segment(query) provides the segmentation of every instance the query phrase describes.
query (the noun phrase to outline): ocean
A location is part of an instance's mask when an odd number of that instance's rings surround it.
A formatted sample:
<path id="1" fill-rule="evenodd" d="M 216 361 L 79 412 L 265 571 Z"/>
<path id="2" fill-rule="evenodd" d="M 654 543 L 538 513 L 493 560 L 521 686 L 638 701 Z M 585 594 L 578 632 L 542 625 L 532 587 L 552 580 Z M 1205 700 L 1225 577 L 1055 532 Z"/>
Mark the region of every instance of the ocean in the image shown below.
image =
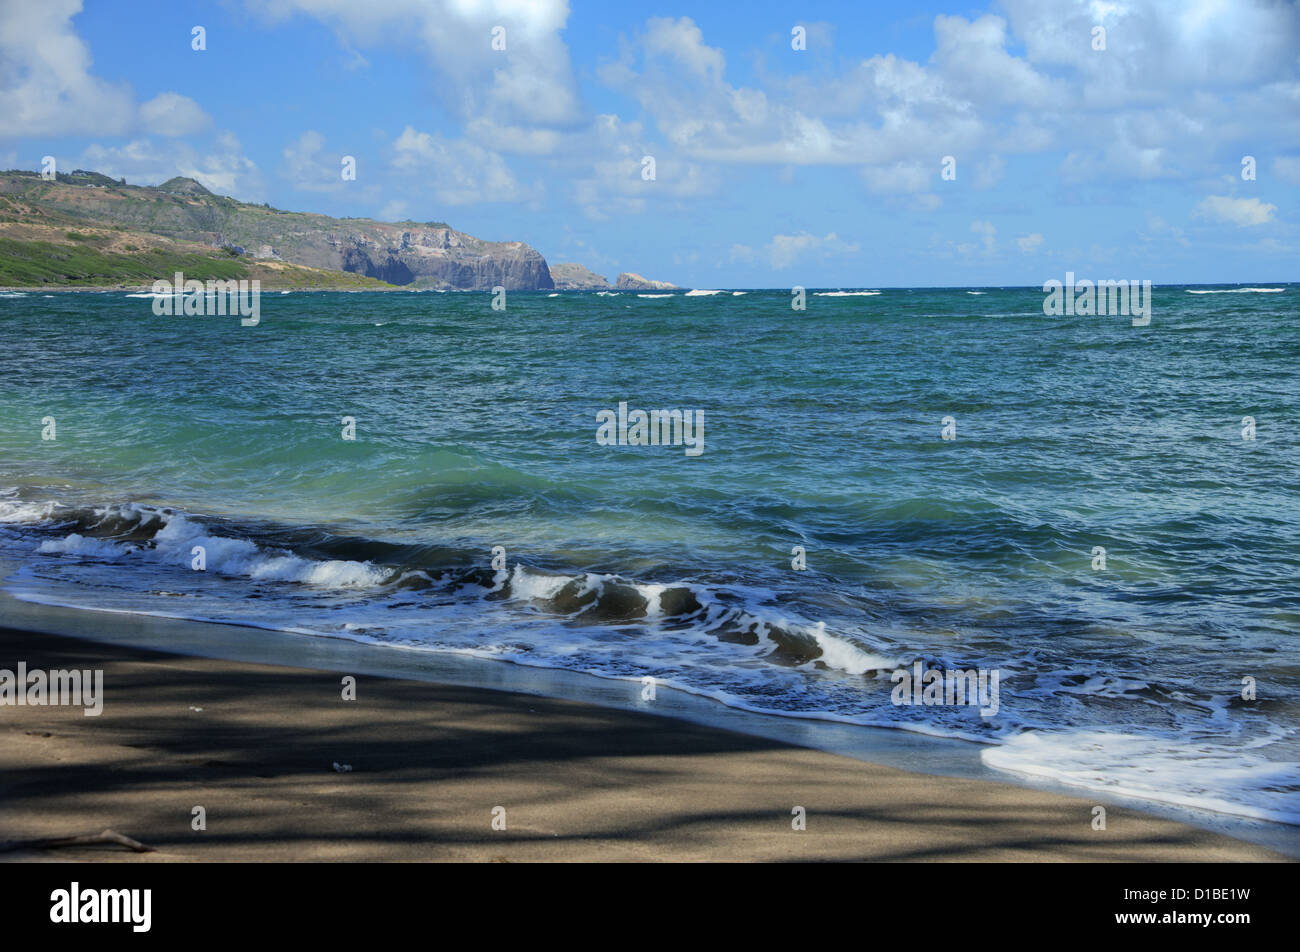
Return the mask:
<path id="1" fill-rule="evenodd" d="M 1300 825 L 1300 382 L 1300 284 L 1251 287 L 1155 287 L 1149 326 L 1123 316 L 1045 315 L 1040 288 L 809 290 L 801 312 L 788 291 L 509 293 L 501 311 L 490 293 L 263 293 L 256 327 L 230 316 L 156 317 L 147 296 L 118 293 L 0 292 L 0 559 L 17 566 L 0 584 L 24 601 L 226 622 L 426 652 L 431 666 L 446 652 L 672 687 L 771 717 L 828 720 L 971 740 L 989 768 L 1126 797 Z M 996 704 L 901 703 L 895 672 L 975 671 L 998 686 Z M 656 445 L 635 445 L 636 410 L 680 411 L 691 426 Z"/>

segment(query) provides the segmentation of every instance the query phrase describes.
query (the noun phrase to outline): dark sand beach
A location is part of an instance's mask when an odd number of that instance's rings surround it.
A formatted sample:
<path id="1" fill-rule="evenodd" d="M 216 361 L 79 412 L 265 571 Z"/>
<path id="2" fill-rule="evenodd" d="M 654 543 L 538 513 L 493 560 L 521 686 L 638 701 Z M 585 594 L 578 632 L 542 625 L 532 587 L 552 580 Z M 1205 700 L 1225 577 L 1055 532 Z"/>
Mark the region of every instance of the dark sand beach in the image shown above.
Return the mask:
<path id="1" fill-rule="evenodd" d="M 497 691 L 372 677 L 359 679 L 357 701 L 342 701 L 338 673 L 180 656 L 39 633 L 0 629 L 0 667 L 104 669 L 104 713 L 87 718 L 79 707 L 0 707 L 0 840 L 65 837 L 110 828 L 156 848 L 140 855 L 113 846 L 0 853 L 5 860 L 157 862 L 226 861 L 697 861 L 701 860 L 1032 861 L 1272 861 L 1286 858 L 1259 846 L 1131 810 L 1109 806 L 1106 831 L 1091 829 L 1093 801 L 980 780 L 922 775 L 663 717 Z M 195 806 L 206 808 L 207 830 L 190 829 Z M 806 808 L 807 829 L 792 830 L 792 808 Z M 506 830 L 492 829 L 493 808 L 505 807 Z"/>

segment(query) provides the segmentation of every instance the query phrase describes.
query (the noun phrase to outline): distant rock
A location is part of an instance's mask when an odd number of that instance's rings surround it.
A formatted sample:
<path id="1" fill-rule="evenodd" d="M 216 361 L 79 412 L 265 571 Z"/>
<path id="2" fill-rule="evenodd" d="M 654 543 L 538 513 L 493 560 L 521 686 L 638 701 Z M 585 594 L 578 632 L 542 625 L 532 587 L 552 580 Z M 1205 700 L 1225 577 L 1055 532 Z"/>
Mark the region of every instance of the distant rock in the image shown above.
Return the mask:
<path id="1" fill-rule="evenodd" d="M 627 272 L 619 274 L 615 285 L 618 289 L 635 290 L 679 290 L 678 286 L 668 282 L 659 281 L 648 279 L 636 273 Z"/>
<path id="2" fill-rule="evenodd" d="M 611 287 L 607 279 L 583 266 L 575 263 L 558 263 L 550 266 L 550 273 L 557 290 L 590 290 L 607 289 Z"/>

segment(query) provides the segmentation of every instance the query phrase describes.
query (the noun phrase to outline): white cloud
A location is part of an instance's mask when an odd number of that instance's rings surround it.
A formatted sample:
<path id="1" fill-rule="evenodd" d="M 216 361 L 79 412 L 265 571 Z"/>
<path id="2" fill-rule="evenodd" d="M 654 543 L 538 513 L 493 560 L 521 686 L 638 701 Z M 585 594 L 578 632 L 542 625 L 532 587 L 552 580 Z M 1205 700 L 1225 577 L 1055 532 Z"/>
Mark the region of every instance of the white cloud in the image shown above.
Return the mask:
<path id="1" fill-rule="evenodd" d="M 599 115 L 589 131 L 574 138 L 568 153 L 581 159 L 581 167 L 573 172 L 573 199 L 590 219 L 604 220 L 611 216 L 640 213 L 648 207 L 679 207 L 687 200 L 710 194 L 719 187 L 719 176 L 696 163 L 684 160 L 676 151 L 651 144 L 640 123 L 625 123 L 614 114 Z M 654 180 L 643 179 L 644 159 L 654 158 Z"/>
<path id="2" fill-rule="evenodd" d="M 1295 70 L 1296 41 L 1300 34 L 1300 11 L 1291 3 L 1232 3 L 1221 0 L 1187 0 L 1175 4 L 1160 0 L 1128 0 L 1122 3 L 1097 3 L 1092 0 L 1002 0 L 1013 33 L 1024 42 L 1028 61 L 1076 71 L 1084 81 L 1076 86 L 1084 105 L 1130 106 L 1145 101 L 1170 99 L 1169 93 L 1189 94 L 1195 88 L 1244 89 Z M 1107 28 L 1106 51 L 1093 51 L 1090 32 L 1096 24 Z"/>
<path id="3" fill-rule="evenodd" d="M 971 223 L 970 230 L 981 236 L 981 246 L 984 255 L 993 255 L 996 251 L 996 237 L 997 229 L 992 223 L 986 220 L 978 220 Z"/>
<path id="4" fill-rule="evenodd" d="M 1234 198 L 1226 196 L 1208 196 L 1196 205 L 1196 214 L 1201 217 L 1242 227 L 1258 226 L 1272 221 L 1276 209 L 1275 205 L 1262 203 L 1258 198 Z"/>
<path id="5" fill-rule="evenodd" d="M 175 137 L 192 135 L 206 130 L 211 124 L 211 117 L 201 109 L 194 100 L 173 92 L 165 92 L 140 106 L 139 119 L 145 130 L 151 134 Z"/>
<path id="6" fill-rule="evenodd" d="M 342 177 L 342 154 L 321 155 L 326 140 L 321 134 L 313 130 L 307 130 L 282 151 L 283 162 L 282 169 L 283 173 L 296 189 L 306 191 L 334 192 L 340 190 L 345 183 Z"/>
<path id="7" fill-rule="evenodd" d="M 986 15 L 972 22 L 958 16 L 939 15 L 935 18 L 934 27 L 937 48 L 932 60 L 939 68 L 948 84 L 970 102 L 1013 104 L 1038 107 L 1060 103 L 1065 87 L 1037 72 L 1030 63 L 1007 52 L 1007 23 L 1000 16 Z"/>
<path id="8" fill-rule="evenodd" d="M 955 241 L 940 234 L 931 235 L 930 246 L 937 256 L 950 259 L 956 257 L 969 259 L 994 257 L 997 253 L 996 228 L 989 220 L 976 220 L 970 224 L 970 231 L 980 237 L 979 242 L 968 241 L 964 242 Z"/>
<path id="9" fill-rule="evenodd" d="M 1008 52 L 1005 22 L 993 16 L 974 21 L 944 17 L 936 21 L 938 51 L 927 66 L 889 54 L 859 61 L 837 75 L 813 74 L 768 81 L 765 88 L 730 85 L 726 78 L 726 60 L 722 50 L 708 44 L 701 29 L 691 19 L 650 18 L 637 42 L 625 42 L 620 59 L 598 71 L 603 81 L 633 98 L 671 146 L 690 158 L 706 162 L 772 164 L 784 166 L 856 165 L 869 189 L 882 194 L 923 193 L 943 154 L 990 153 L 992 144 L 1006 142 L 1014 149 L 1040 149 L 1051 139 L 1040 131 L 1021 129 L 1014 119 L 1016 135 L 999 138 L 990 119 L 1010 105 L 1039 104 L 1062 97 L 1057 85 Z M 1000 157 L 985 162 L 979 182 L 991 184 L 1001 172 Z M 909 204 L 932 208 L 940 204 L 936 195 L 916 195 Z M 990 70 L 994 79 L 974 81 Z M 986 99 L 979 107 L 969 97 Z"/>
<path id="10" fill-rule="evenodd" d="M 193 178 L 215 193 L 253 202 L 264 201 L 265 183 L 255 164 L 243 154 L 242 146 L 234 135 L 227 132 L 216 137 L 215 150 L 204 154 L 187 143 L 172 141 L 161 147 L 150 139 L 135 139 L 122 146 L 89 145 L 83 152 L 74 166 L 98 171 L 115 178 L 124 178 L 132 184 L 158 184 L 177 175 Z"/>
<path id="11" fill-rule="evenodd" d="M 496 122 L 563 127 L 582 121 L 582 110 L 568 49 L 561 36 L 569 13 L 567 0 L 368 0 L 362 4 L 352 0 L 248 0 L 249 10 L 277 22 L 296 12 L 311 16 L 332 27 L 350 49 L 414 43 L 423 49 L 445 106 L 465 119 L 484 117 Z M 506 50 L 492 50 L 492 30 L 499 26 L 505 29 Z"/>
<path id="12" fill-rule="evenodd" d="M 211 119 L 191 98 L 167 91 L 139 105 L 128 83 L 112 83 L 92 74 L 91 50 L 75 31 L 71 19 L 82 10 L 81 0 L 43 0 L 37 4 L 20 0 L 0 0 L 0 139 L 70 135 L 127 136 L 141 131 L 150 135 L 187 136 L 209 128 Z"/>
<path id="13" fill-rule="evenodd" d="M 765 262 L 778 271 L 787 269 L 800 260 L 811 256 L 826 257 L 856 253 L 859 249 L 858 244 L 844 242 L 833 232 L 821 237 L 804 232 L 796 235 L 775 235 L 768 244 L 758 250 L 746 245 L 732 245 L 730 256 L 732 262 L 754 263 Z"/>
<path id="14" fill-rule="evenodd" d="M 418 175 L 421 186 L 428 189 L 439 202 L 450 205 L 463 205 L 484 202 L 523 202 L 536 200 L 540 192 L 540 185 L 529 187 L 521 185 L 507 166 L 502 156 L 477 144 L 463 140 L 450 140 L 438 135 L 418 131 L 408 125 L 393 143 L 392 166 L 397 170 Z"/>
<path id="15" fill-rule="evenodd" d="M 936 209 L 943 203 L 938 195 L 927 190 L 938 175 L 939 168 L 938 164 L 924 165 L 918 162 L 905 162 L 901 161 L 887 166 L 866 166 L 860 171 L 863 181 L 871 192 L 883 196 L 894 204 L 928 212 Z"/>
<path id="16" fill-rule="evenodd" d="M 90 74 L 91 53 L 73 29 L 71 20 L 82 8 L 81 0 L 46 0 L 36 3 L 19 0 L 0 1 L 0 138 L 73 134 L 128 134 L 136 120 L 136 107 L 130 88 L 124 84 L 112 84 Z"/>
<path id="17" fill-rule="evenodd" d="M 863 178 L 873 191 L 884 193 L 912 193 L 926 190 L 938 174 L 940 166 L 926 167 L 917 162 L 900 162 L 887 166 L 868 166 L 862 170 Z"/>
<path id="18" fill-rule="evenodd" d="M 781 166 L 858 165 L 869 190 L 922 192 L 901 175 L 911 168 L 927 169 L 943 154 L 990 156 L 974 166 L 973 185 L 986 189 L 1000 181 L 1008 154 L 1068 149 L 1060 170 L 1065 181 L 1183 179 L 1210 174 L 1222 160 L 1217 148 L 1228 142 L 1300 141 L 1300 10 L 1292 5 L 1259 3 L 1244 9 L 1210 0 L 1174 5 L 1153 0 L 1109 4 L 1078 0 L 1007 0 L 1007 15 L 937 16 L 934 21 L 935 53 L 923 64 L 886 53 L 831 69 L 765 77 L 762 87 L 729 84 L 725 52 L 690 18 L 650 18 L 641 35 L 623 43 L 620 58 L 598 71 L 603 81 L 633 98 L 656 129 L 683 155 L 702 162 L 772 164 Z M 1091 29 L 1101 23 L 1109 29 L 1107 51 L 1091 50 Z"/>
<path id="19" fill-rule="evenodd" d="M 1039 233 L 1030 233 L 1032 234 L 1017 238 L 1016 241 L 1019 248 L 1023 253 L 1030 254 L 1035 253 L 1044 241 L 1044 236 Z"/>

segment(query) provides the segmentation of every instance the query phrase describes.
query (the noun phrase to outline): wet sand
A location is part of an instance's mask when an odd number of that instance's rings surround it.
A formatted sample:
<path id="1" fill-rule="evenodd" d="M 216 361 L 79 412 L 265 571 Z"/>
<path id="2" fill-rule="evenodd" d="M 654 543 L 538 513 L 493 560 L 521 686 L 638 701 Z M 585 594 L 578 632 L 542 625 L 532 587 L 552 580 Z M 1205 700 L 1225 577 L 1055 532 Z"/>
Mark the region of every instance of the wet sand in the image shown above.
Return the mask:
<path id="1" fill-rule="evenodd" d="M 339 673 L 181 656 L 38 633 L 0 629 L 0 669 L 103 669 L 106 703 L 98 718 L 71 707 L 0 706 L 0 840 L 48 839 L 112 829 L 156 848 L 140 855 L 112 846 L 2 852 L 0 859 L 150 862 L 207 861 L 1107 861 L 1268 861 L 1286 858 L 1262 847 L 1125 808 L 1108 806 L 1106 831 L 1092 829 L 1094 801 L 981 780 L 918 774 L 673 719 L 500 691 L 359 676 L 356 701 L 344 701 Z M 206 830 L 191 829 L 195 806 L 206 810 Z M 793 829 L 795 806 L 806 811 L 806 830 Z M 504 829 L 492 828 L 496 807 L 504 808 Z"/>

